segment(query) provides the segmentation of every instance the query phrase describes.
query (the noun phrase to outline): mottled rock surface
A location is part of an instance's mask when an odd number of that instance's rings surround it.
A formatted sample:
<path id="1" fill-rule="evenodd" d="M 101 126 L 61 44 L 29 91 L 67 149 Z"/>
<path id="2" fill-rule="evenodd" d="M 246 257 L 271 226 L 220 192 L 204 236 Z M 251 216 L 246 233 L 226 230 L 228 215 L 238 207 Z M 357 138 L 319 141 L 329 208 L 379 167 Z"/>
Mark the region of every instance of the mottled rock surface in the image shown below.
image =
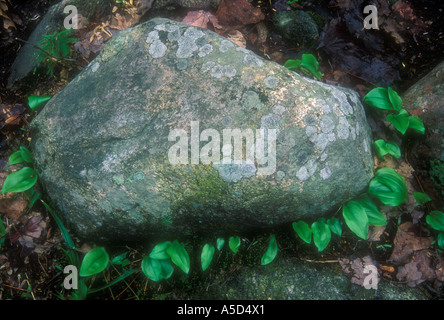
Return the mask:
<path id="1" fill-rule="evenodd" d="M 187 26 L 170 20 L 158 18 L 121 32 L 110 40 L 100 54 L 62 91 L 53 97 L 31 124 L 33 150 L 40 173 L 40 180 L 50 196 L 83 237 L 110 239 L 138 239 L 155 235 L 189 235 L 204 232 L 237 232 L 326 215 L 337 210 L 342 203 L 365 191 L 373 174 L 372 139 L 363 108 L 355 92 L 305 78 L 273 62 L 268 61 L 208 30 Z M 231 137 L 223 135 L 232 128 L 234 153 L 237 149 L 237 138 L 243 133 L 250 138 L 240 157 L 231 156 Z M 180 143 L 185 143 L 185 149 L 178 153 Z M 274 146 L 275 158 L 271 152 Z"/>
<path id="2" fill-rule="evenodd" d="M 294 259 L 288 260 L 279 259 L 266 266 L 244 267 L 232 275 L 223 274 L 217 277 L 211 284 L 207 286 L 205 292 L 195 294 L 191 299 L 220 300 L 341 300 L 426 300 L 430 299 L 427 293 L 420 288 L 409 288 L 407 285 L 380 279 L 376 290 L 372 288 L 368 288 L 350 283 L 350 279 L 342 272 L 338 264 L 326 263 L 328 264 L 299 261 Z"/>

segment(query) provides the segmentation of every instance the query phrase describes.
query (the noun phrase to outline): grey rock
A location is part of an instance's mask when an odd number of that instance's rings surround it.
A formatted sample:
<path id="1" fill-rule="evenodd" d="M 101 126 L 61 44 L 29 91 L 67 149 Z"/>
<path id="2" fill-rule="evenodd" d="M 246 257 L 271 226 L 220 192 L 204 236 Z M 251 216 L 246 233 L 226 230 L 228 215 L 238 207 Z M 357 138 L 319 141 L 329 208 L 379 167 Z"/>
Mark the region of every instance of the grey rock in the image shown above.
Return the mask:
<path id="1" fill-rule="evenodd" d="M 411 288 L 404 284 L 390 282 L 381 277 L 377 289 L 367 288 L 351 283 L 349 278 L 342 271 L 338 264 L 329 264 L 306 262 L 294 259 L 278 259 L 266 266 L 243 267 L 234 274 L 225 273 L 217 276 L 215 280 L 210 283 L 203 292 L 198 292 L 190 299 L 219 300 L 427 300 L 431 297 L 420 288 Z"/>
<path id="2" fill-rule="evenodd" d="M 363 108 L 355 92 L 305 78 L 276 63 L 267 61 L 211 31 L 188 26 L 169 20 L 156 18 L 138 26 L 121 32 L 110 40 L 102 51 L 66 88 L 51 99 L 31 124 L 33 153 L 40 171 L 39 178 L 51 198 L 84 237 L 107 239 L 138 239 L 156 235 L 186 235 L 219 231 L 242 232 L 252 229 L 288 223 L 298 219 L 318 217 L 334 212 L 344 202 L 365 191 L 373 174 L 372 139 Z M 240 133 L 251 139 L 239 157 L 231 157 L 232 150 L 236 155 Z M 178 153 L 180 142 L 186 142 L 184 152 Z M 235 137 L 233 147 L 228 128 Z M 275 157 L 270 153 L 274 144 L 276 151 Z M 213 154 L 207 150 L 214 145 Z"/>
<path id="3" fill-rule="evenodd" d="M 287 40 L 299 45 L 308 45 L 315 41 L 319 37 L 319 33 L 317 25 L 313 18 L 305 12 L 300 10 L 293 10 L 289 11 L 278 11 L 273 14 L 273 24 L 277 31 L 279 33 Z"/>

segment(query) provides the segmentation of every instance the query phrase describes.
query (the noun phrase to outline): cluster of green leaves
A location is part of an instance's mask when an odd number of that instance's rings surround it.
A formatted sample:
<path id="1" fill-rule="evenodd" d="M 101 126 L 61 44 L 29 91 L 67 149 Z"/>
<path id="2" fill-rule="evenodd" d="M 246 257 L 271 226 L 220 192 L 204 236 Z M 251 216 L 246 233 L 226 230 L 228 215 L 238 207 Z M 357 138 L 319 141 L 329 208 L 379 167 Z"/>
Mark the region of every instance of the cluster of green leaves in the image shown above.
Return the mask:
<path id="1" fill-rule="evenodd" d="M 373 198 L 377 199 L 382 203 L 389 206 L 397 206 L 404 202 L 408 197 L 407 186 L 404 178 L 393 169 L 389 168 L 381 168 L 376 172 L 375 176 L 370 182 L 369 187 L 367 192 L 346 203 L 342 207 L 342 215 L 345 223 L 351 231 L 361 239 L 367 239 L 369 226 L 382 226 L 387 224 L 385 217 L 379 210 Z M 328 220 L 322 219 L 313 223 L 310 227 L 305 221 L 299 221 L 292 224 L 294 230 L 304 242 L 310 243 L 313 235 L 313 241 L 319 251 L 323 251 L 327 246 L 331 239 L 331 231 L 340 237 L 342 234 L 342 225 L 340 221 L 334 217 Z"/>
<path id="2" fill-rule="evenodd" d="M 179 267 L 184 273 L 188 274 L 190 269 L 190 259 L 188 254 L 184 247 L 176 240 L 175 242 L 166 241 L 156 245 L 148 256 L 145 256 L 141 265 L 142 272 L 152 281 L 158 281 L 170 278 L 174 270 L 173 264 Z"/>
<path id="3" fill-rule="evenodd" d="M 22 192 L 26 195 L 29 201 L 29 207 L 32 207 L 37 199 L 40 197 L 40 193 L 34 190 L 33 188 L 37 181 L 38 177 L 37 173 L 31 166 L 25 166 L 20 169 L 16 171 L 9 174 L 5 180 L 2 188 L 1 193 L 13 192 L 17 193 Z M 8 165 L 10 166 L 20 164 L 27 164 L 32 165 L 34 161 L 32 154 L 26 147 L 22 146 L 15 152 L 10 155 Z"/>
<path id="4" fill-rule="evenodd" d="M 426 221 L 429 226 L 433 229 L 438 232 L 437 237 L 437 243 L 438 247 L 442 250 L 444 250 L 444 213 L 436 210 L 431 212 L 426 216 Z"/>
<path id="5" fill-rule="evenodd" d="M 190 269 L 190 260 L 189 255 L 185 248 L 177 240 L 173 242 L 167 241 L 155 245 L 149 254 L 143 258 L 141 266 L 142 271 L 148 279 L 156 282 L 165 279 L 169 279 L 172 275 L 174 271 L 174 265 L 180 268 L 187 275 Z M 217 249 L 220 253 L 225 244 L 225 238 L 217 238 L 215 245 L 208 243 L 203 245 L 200 256 L 202 271 L 206 271 L 211 264 Z M 268 246 L 266 251 L 261 258 L 261 264 L 266 265 L 272 262 L 277 255 L 278 249 L 276 239 L 274 235 L 270 235 Z M 228 239 L 228 246 L 233 254 L 237 254 L 242 242 L 240 236 L 233 236 Z"/>
<path id="6" fill-rule="evenodd" d="M 438 210 L 434 210 L 429 213 L 426 217 L 426 222 L 431 228 L 437 232 L 437 239 L 436 243 L 441 250 L 444 250 L 444 213 Z M 431 201 L 431 198 L 425 193 L 420 192 L 416 192 L 412 194 L 418 205 L 422 206 Z"/>
<path id="7" fill-rule="evenodd" d="M 410 128 L 424 135 L 425 131 L 423 122 L 418 118 L 410 115 L 406 110 L 402 108 L 403 105 L 402 100 L 398 93 L 390 87 L 386 88 L 378 87 L 367 93 L 363 100 L 368 104 L 373 107 L 389 111 L 390 113 L 386 116 L 387 121 L 393 125 L 400 133 L 404 135 L 409 127 Z"/>
<path id="8" fill-rule="evenodd" d="M 78 41 L 78 39 L 71 37 L 72 35 L 73 29 L 65 29 L 59 32 L 56 31 L 52 34 L 46 35 L 42 35 L 42 39 L 37 43 L 41 48 L 47 52 L 39 50 L 34 54 L 37 58 L 37 65 L 45 64 L 47 68 L 47 73 L 54 77 L 54 71 L 55 67 L 59 62 L 65 58 L 72 58 L 72 50 L 70 44 Z M 49 53 L 50 55 L 46 54 Z"/>
<path id="9" fill-rule="evenodd" d="M 318 250 L 319 251 L 323 251 L 328 245 L 331 239 L 331 233 L 337 234 L 338 236 L 342 236 L 342 228 L 341 224 L 338 219 L 334 218 L 334 217 L 325 221 L 325 219 L 321 219 L 312 223 L 311 228 L 305 221 L 301 221 L 293 222 L 292 225 L 293 229 L 304 242 L 310 244 L 313 237 L 313 241 Z"/>
<path id="10" fill-rule="evenodd" d="M 322 77 L 322 73 L 319 70 L 319 64 L 316 58 L 311 54 L 303 54 L 301 59 L 290 59 L 285 62 L 284 67 L 294 71 L 302 71 L 305 75 L 309 76 L 313 76 L 317 78 L 319 81 Z"/>
<path id="11" fill-rule="evenodd" d="M 110 266 L 110 259 L 106 250 L 101 247 L 97 247 L 91 250 L 82 257 L 80 252 L 76 247 L 69 233 L 61 220 L 54 210 L 45 202 L 42 199 L 41 203 L 45 206 L 60 230 L 64 240 L 64 246 L 59 248 L 64 252 L 69 264 L 75 266 L 79 271 L 80 278 L 78 282 L 78 289 L 76 289 L 70 297 L 71 300 L 83 300 L 87 298 L 87 295 L 95 293 L 114 285 L 123 280 L 135 272 L 135 270 L 131 268 L 126 268 L 130 261 L 126 257 L 127 252 L 116 257 L 111 260 L 111 265 L 118 265 L 122 266 L 123 270 L 119 277 L 108 283 L 102 286 L 94 288 L 89 288 L 87 283 L 91 281 L 92 277 L 101 273 Z M 59 295 L 61 299 L 65 299 L 63 295 Z"/>

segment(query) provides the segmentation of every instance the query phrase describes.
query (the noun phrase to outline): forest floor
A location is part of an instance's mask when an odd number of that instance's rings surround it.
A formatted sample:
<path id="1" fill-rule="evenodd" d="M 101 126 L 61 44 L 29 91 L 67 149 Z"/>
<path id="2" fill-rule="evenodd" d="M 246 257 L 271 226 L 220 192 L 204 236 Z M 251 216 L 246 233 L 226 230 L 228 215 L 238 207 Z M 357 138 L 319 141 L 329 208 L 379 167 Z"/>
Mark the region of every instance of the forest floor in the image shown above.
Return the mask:
<path id="1" fill-rule="evenodd" d="M 387 86 L 380 83 L 382 72 L 389 85 L 401 94 L 444 59 L 443 6 L 440 0 L 394 1 L 377 0 L 379 15 L 384 26 L 381 32 L 362 32 L 362 1 L 308 1 L 301 0 L 290 5 L 283 1 L 266 1 L 252 0 L 249 11 L 174 8 L 170 10 L 150 10 L 139 19 L 135 19 L 124 6 L 118 3 L 111 17 L 100 17 L 78 32 L 79 47 L 92 53 L 86 58 L 82 50 L 74 52 L 76 59 L 86 67 L 109 37 L 122 29 L 158 16 L 180 21 L 187 18 L 188 23 L 211 29 L 265 58 L 282 64 L 288 59 L 298 58 L 303 53 L 311 53 L 318 58 L 324 82 L 354 89 L 363 97 L 374 86 Z M 0 239 L 0 299 L 62 299 L 65 294 L 62 288 L 64 275 L 62 266 L 66 265 L 66 257 L 61 249 L 63 241 L 60 231 L 43 205 L 37 203 L 30 209 L 26 198 L 21 195 L 2 195 L 0 199 L 0 214 L 7 233 Z M 78 68 L 59 68 L 55 78 L 49 77 L 44 81 L 39 81 L 33 91 L 6 89 L 11 67 L 23 43 L 14 39 L 27 39 L 50 6 L 59 1 L 53 0 L 23 1 L 19 4 L 8 0 L 1 0 L 8 6 L 0 20 L 1 39 L 0 90 L 0 184 L 7 177 L 9 155 L 29 140 L 27 127 L 34 115 L 27 105 L 27 97 L 32 94 L 53 95 L 60 90 L 79 72 Z M 389 219 L 386 227 L 373 232 L 378 241 L 358 241 L 354 235 L 345 231 L 343 237 L 335 239 L 324 252 L 319 253 L 313 246 L 307 247 L 295 235 L 290 225 L 278 229 L 280 252 L 285 257 L 295 257 L 307 261 L 342 261 L 356 255 L 363 257 L 367 255 L 377 262 L 382 276 L 392 281 L 403 282 L 396 278 L 397 268 L 390 263 L 396 255 L 409 255 L 409 250 L 425 249 L 434 259 L 427 269 L 434 274 L 443 267 L 442 253 L 436 251 L 432 244 L 424 240 L 428 234 L 423 222 L 425 208 L 421 215 L 413 217 L 410 213 L 405 212 Z M 163 284 L 152 283 L 139 271 L 123 281 L 93 296 L 97 299 L 184 299 L 203 282 L 200 273 L 195 271 L 188 277 L 178 276 L 170 282 Z M 316 17 L 323 33 L 314 46 L 302 47 L 288 42 L 273 30 L 273 12 L 289 9 L 304 9 Z M 231 272 L 243 266 L 255 263 L 262 253 L 260 248 L 269 240 L 266 233 L 242 235 L 243 248 L 234 258 L 227 252 L 221 253 L 213 272 Z M 125 252 L 129 265 L 139 270 L 145 244 L 130 244 L 109 248 L 112 257 Z M 424 286 L 433 297 L 442 298 L 444 293 L 439 276 L 426 279 L 417 278 L 417 284 Z M 109 283 L 123 272 L 121 268 L 112 266 L 98 282 Z M 73 235 L 80 252 L 86 253 L 94 244 L 83 242 Z M 217 27 L 218 21 L 238 21 L 236 28 L 224 26 Z M 224 0 L 236 9 L 244 0 Z M 398 233 L 401 229 L 411 236 L 402 238 Z M 195 240 L 189 240 L 188 247 L 198 246 Z M 92 33 L 96 33 L 96 42 L 90 42 Z M 95 27 L 108 23 L 104 30 Z"/>

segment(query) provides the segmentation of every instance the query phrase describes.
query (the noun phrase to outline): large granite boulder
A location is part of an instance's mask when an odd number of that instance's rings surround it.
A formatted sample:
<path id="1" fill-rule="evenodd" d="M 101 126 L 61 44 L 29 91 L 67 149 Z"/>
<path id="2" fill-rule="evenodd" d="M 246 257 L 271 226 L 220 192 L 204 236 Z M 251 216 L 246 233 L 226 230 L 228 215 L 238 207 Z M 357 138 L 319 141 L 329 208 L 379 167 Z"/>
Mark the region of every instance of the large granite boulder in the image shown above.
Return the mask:
<path id="1" fill-rule="evenodd" d="M 355 92 L 302 77 L 278 64 L 268 61 L 212 32 L 165 19 L 156 18 L 138 26 L 121 32 L 106 44 L 102 51 L 66 88 L 51 99 L 31 124 L 32 148 L 40 171 L 39 177 L 49 196 L 78 230 L 79 235 L 91 238 L 116 239 L 132 239 L 162 234 L 175 236 L 209 232 L 237 233 L 252 229 L 323 216 L 337 210 L 342 203 L 365 191 L 373 174 L 372 139 L 363 108 Z M 242 147 L 242 134 L 246 138 Z"/>

